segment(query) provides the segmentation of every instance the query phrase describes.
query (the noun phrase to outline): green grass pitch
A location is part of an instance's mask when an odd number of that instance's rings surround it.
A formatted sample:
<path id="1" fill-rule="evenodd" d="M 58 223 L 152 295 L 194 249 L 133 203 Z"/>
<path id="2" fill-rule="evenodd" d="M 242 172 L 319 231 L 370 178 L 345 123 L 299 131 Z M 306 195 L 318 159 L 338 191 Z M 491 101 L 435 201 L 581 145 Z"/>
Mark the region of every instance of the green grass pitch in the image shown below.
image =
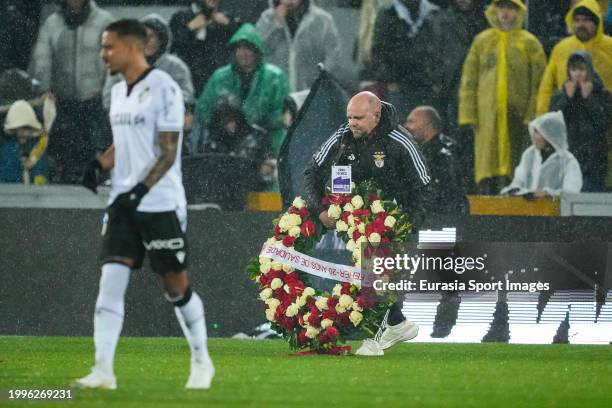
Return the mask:
<path id="1" fill-rule="evenodd" d="M 208 345 L 218 372 L 210 390 L 187 391 L 183 389 L 188 374 L 189 354 L 185 339 L 179 338 L 122 338 L 119 343 L 115 367 L 118 383 L 117 391 L 75 390 L 75 401 L 19 403 L 2 400 L 0 406 L 71 407 L 297 407 L 507 407 L 597 407 L 610 406 L 612 399 L 612 348 L 608 346 L 474 344 L 401 344 L 387 351 L 385 357 L 294 356 L 283 341 L 248 341 L 211 338 Z M 93 358 L 93 339 L 80 337 L 0 337 L 0 387 L 6 395 L 6 388 L 51 389 L 66 388 L 71 379 L 87 374 Z"/>

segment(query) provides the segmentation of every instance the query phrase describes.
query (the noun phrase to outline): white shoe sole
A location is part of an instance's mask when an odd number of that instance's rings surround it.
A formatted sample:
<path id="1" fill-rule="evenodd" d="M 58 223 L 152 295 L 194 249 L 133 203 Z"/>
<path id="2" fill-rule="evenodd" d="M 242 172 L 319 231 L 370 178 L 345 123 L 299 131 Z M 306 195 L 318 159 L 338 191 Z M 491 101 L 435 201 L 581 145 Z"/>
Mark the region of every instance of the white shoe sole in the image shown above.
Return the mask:
<path id="1" fill-rule="evenodd" d="M 413 339 L 417 337 L 419 330 L 419 326 L 415 324 L 412 328 L 403 334 L 402 337 L 398 338 L 386 343 L 382 343 L 381 342 L 380 347 L 383 351 L 389 348 L 398 343 L 408 341 Z"/>

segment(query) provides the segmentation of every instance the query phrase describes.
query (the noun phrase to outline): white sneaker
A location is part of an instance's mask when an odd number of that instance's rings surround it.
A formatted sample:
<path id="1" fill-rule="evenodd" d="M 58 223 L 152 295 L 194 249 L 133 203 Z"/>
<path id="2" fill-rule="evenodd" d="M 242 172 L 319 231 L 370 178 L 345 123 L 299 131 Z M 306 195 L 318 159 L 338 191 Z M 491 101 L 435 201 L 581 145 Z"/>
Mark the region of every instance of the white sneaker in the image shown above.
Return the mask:
<path id="1" fill-rule="evenodd" d="M 192 361 L 191 366 L 190 375 L 185 387 L 188 389 L 209 389 L 213 378 L 215 373 L 215 369 L 211 359 L 207 358 L 204 362 L 200 362 Z"/>
<path id="2" fill-rule="evenodd" d="M 380 347 L 379 343 L 371 339 L 366 339 L 360 347 L 355 353 L 355 355 L 366 356 L 380 356 L 385 355 L 383 351 Z"/>
<path id="3" fill-rule="evenodd" d="M 405 321 L 394 326 L 389 326 L 383 333 L 379 341 L 380 347 L 383 350 L 387 349 L 398 343 L 414 339 L 418 335 L 419 327 L 418 325 L 412 322 L 405 320 Z"/>
<path id="4" fill-rule="evenodd" d="M 96 367 L 94 367 L 89 375 L 82 378 L 77 379 L 72 382 L 71 386 L 75 388 L 96 388 L 113 390 L 117 388 L 116 379 L 114 375 L 106 373 L 106 372 Z"/>

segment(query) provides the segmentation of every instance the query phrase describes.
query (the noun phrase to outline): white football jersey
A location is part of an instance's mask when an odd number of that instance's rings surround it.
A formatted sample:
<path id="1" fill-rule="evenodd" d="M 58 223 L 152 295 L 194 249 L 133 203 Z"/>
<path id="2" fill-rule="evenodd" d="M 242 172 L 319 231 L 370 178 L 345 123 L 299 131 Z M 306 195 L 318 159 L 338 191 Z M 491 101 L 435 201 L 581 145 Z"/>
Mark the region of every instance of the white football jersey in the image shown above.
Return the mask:
<path id="1" fill-rule="evenodd" d="M 179 132 L 177 156 L 173 165 L 143 198 L 137 210 L 144 212 L 160 212 L 177 210 L 186 206 L 185 192 L 182 182 L 181 153 L 184 119 L 184 102 L 180 87 L 168 74 L 157 69 L 152 69 L 142 78 L 134 84 L 128 96 L 128 86 L 125 80 L 114 85 L 111 92 L 110 119 L 115 149 L 115 163 L 112 175 L 112 188 L 109 202 L 109 206 L 119 194 L 129 191 L 138 183 L 143 181 L 160 155 L 159 132 Z"/>

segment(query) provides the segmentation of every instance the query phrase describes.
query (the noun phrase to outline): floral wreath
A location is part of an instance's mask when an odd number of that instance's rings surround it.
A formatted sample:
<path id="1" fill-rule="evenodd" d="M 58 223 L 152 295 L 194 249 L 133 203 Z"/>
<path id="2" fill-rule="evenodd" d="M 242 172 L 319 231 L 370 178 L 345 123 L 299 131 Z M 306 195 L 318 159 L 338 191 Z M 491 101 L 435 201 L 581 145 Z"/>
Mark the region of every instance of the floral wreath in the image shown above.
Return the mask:
<path id="1" fill-rule="evenodd" d="M 286 339 L 292 349 L 321 354 L 348 354 L 351 350 L 350 346 L 340 346 L 347 338 L 368 337 L 373 336 L 379 328 L 385 312 L 394 301 L 391 296 L 379 297 L 370 286 L 361 288 L 349 282 L 337 283 L 331 293 L 318 290 L 308 285 L 308 274 L 265 256 L 252 258 L 245 270 L 259 286 L 259 297 L 264 304 L 266 317 L 274 329 Z M 346 244 L 346 250 L 351 251 L 354 268 L 362 268 L 362 259 L 378 255 L 389 256 L 392 246 L 409 241 L 411 223 L 395 202 L 384 198 L 381 191 L 369 180 L 356 185 L 353 182 L 351 194 L 327 194 L 321 201 L 327 208 L 327 215 L 336 221 L 336 233 Z M 292 249 L 303 254 L 310 255 L 327 230 L 317 217 L 313 217 L 302 197 L 297 197 L 285 213 L 273 221 L 273 236 L 266 241 L 266 245 Z"/>

